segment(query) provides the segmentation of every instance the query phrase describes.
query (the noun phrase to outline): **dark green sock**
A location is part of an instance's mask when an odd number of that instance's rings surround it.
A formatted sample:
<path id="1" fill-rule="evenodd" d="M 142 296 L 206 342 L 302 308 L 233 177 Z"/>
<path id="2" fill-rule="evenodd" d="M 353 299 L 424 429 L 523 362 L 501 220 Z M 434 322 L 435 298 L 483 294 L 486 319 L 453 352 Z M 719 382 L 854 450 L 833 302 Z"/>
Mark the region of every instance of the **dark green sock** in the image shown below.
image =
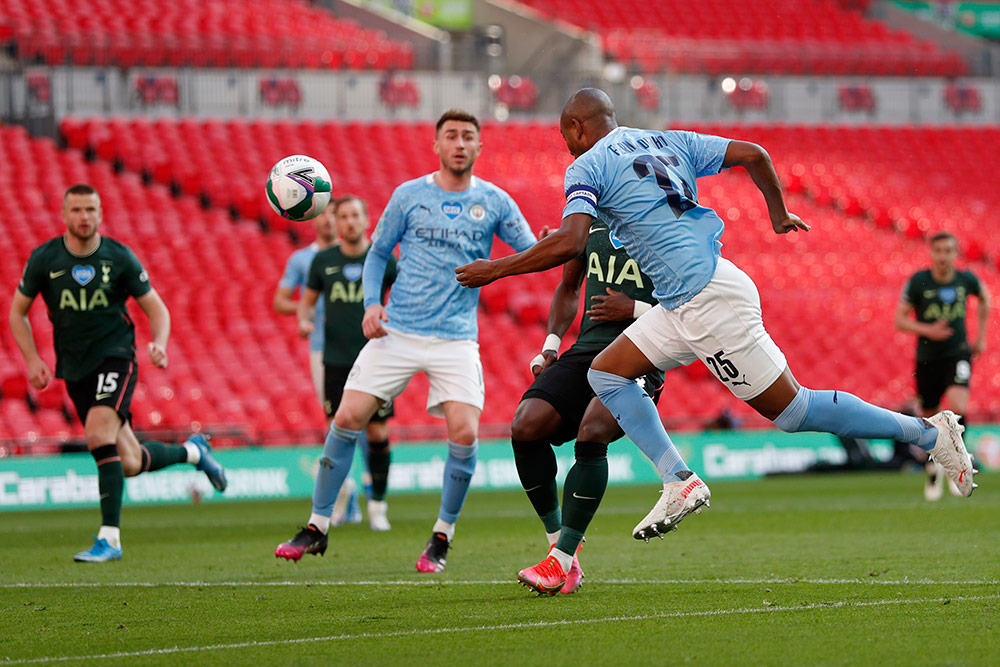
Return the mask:
<path id="1" fill-rule="evenodd" d="M 187 451 L 183 445 L 171 445 L 156 441 L 141 442 L 142 458 L 142 471 L 146 472 L 158 470 L 166 467 L 187 461 Z"/>
<path id="2" fill-rule="evenodd" d="M 124 470 L 115 444 L 109 444 L 98 447 L 90 451 L 98 467 L 98 486 L 103 526 L 119 527 L 121 512 L 124 483 Z"/>
<path id="3" fill-rule="evenodd" d="M 380 501 L 385 500 L 387 489 L 387 482 L 391 459 L 391 453 L 388 440 L 376 442 L 369 441 L 369 456 L 368 461 L 369 469 L 372 479 L 372 500 Z"/>
<path id="4" fill-rule="evenodd" d="M 550 533 L 559 531 L 561 527 L 561 520 L 556 482 L 557 464 L 551 445 L 545 441 L 523 441 L 511 440 L 515 462 L 520 480 L 533 507 L 543 523 L 546 531 Z"/>
<path id="5" fill-rule="evenodd" d="M 575 446 L 576 462 L 568 473 L 564 487 L 563 506 L 563 526 L 557 548 L 567 554 L 574 554 L 598 508 L 607 486 L 608 478 L 607 444 L 578 441 Z"/>

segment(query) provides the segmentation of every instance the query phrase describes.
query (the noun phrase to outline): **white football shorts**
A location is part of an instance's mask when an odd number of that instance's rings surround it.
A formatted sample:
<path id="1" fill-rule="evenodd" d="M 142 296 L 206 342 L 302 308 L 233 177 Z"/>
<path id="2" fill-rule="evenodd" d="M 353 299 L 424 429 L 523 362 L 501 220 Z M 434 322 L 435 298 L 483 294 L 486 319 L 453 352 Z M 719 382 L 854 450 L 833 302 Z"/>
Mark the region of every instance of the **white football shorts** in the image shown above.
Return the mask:
<path id="1" fill-rule="evenodd" d="M 392 400 L 402 393 L 412 377 L 423 371 L 429 380 L 429 389 L 426 409 L 430 415 L 444 417 L 442 405 L 447 400 L 469 404 L 482 410 L 485 399 L 484 377 L 477 342 L 472 340 L 456 340 L 406 333 L 386 327 L 387 336 L 369 340 L 359 354 L 343 388 L 370 394 L 384 401 Z"/>
<path id="2" fill-rule="evenodd" d="M 728 260 L 720 258 L 714 275 L 706 287 L 689 301 L 671 311 L 658 305 L 647 311 L 623 332 L 658 369 L 667 370 L 700 360 L 741 400 L 753 399 L 773 384 L 788 366 L 785 357 L 763 326 L 759 293 L 750 277 Z"/>

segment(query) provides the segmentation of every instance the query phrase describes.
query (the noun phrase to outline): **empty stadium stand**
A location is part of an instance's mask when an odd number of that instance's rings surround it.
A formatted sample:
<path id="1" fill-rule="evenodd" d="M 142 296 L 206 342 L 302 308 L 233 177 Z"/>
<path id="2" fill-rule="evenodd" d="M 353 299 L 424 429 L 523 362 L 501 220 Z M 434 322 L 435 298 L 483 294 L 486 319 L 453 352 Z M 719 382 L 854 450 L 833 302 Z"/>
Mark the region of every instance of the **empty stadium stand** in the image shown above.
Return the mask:
<path id="1" fill-rule="evenodd" d="M 702 0 L 698 2 L 646 2 L 642 0 L 607 2 L 600 0 L 520 0 L 548 17 L 568 22 L 600 34 L 606 54 L 646 72 L 769 73 L 794 74 L 854 74 L 908 76 L 958 76 L 968 71 L 962 56 L 863 16 L 858 3 L 841 3 L 830 0 L 763 0 L 755 3 L 730 0 Z"/>
<path id="2" fill-rule="evenodd" d="M 323 69 L 410 69 L 413 64 L 413 50 L 407 42 L 388 39 L 385 34 L 334 15 L 303 0 L 156 0 L 136 3 L 125 0 L 56 0 L 42 4 L 28 0 L 1 0 L 0 5 L 0 38 L 13 47 L 18 57 L 28 63 L 85 65 L 296 68 Z"/>
<path id="3" fill-rule="evenodd" d="M 62 188 L 75 181 L 90 181 L 102 192 L 106 213 L 104 232 L 134 246 L 175 317 L 170 368 L 161 372 L 144 365 L 133 406 L 139 428 L 215 428 L 242 431 L 254 442 L 315 442 L 323 422 L 306 370 L 306 351 L 290 320 L 272 314 L 269 300 L 293 243 L 264 201 L 261 182 L 273 162 L 289 152 L 309 152 L 329 166 L 338 193 L 354 192 L 370 201 L 374 219 L 397 184 L 434 169 L 431 123 L 66 118 L 61 125 L 68 150 L 16 128 L 1 129 L 0 163 L 25 166 L 3 172 L 12 196 L 0 204 L 0 215 L 15 259 L 0 268 L 0 281 L 12 287 L 30 248 L 61 231 L 57 215 Z M 997 208 L 996 193 L 974 166 L 978 155 L 1000 149 L 1000 133 L 996 129 L 705 125 L 690 129 L 755 141 L 769 149 L 796 211 L 814 227 L 812 233 L 781 237 L 772 234 L 761 198 L 743 172 L 728 172 L 699 182 L 699 201 L 715 208 L 727 222 L 723 253 L 748 271 L 760 288 L 767 325 L 802 382 L 817 388 L 839 387 L 888 406 L 898 406 L 912 395 L 913 338 L 894 331 L 893 317 L 900 289 L 911 272 L 928 264 L 923 235 L 944 227 L 957 232 L 974 269 L 996 294 L 1000 289 L 995 261 L 1000 255 L 988 214 Z M 530 377 L 526 366 L 543 339 L 549 300 L 560 273 L 556 270 L 541 275 L 512 277 L 481 290 L 480 341 L 488 388 L 483 431 L 502 434 Z M 487 124 L 477 173 L 512 193 L 534 228 L 558 225 L 562 208 L 562 177 L 570 158 L 554 125 L 530 123 Z M 60 387 L 39 393 L 26 387 L 19 355 L 6 328 L 0 338 L 0 391 L 5 399 L 0 404 L 0 440 L 31 434 L 80 435 Z M 746 426 L 763 426 L 766 422 L 736 400 L 699 364 L 670 373 L 660 410 L 669 426 L 697 427 L 728 410 Z M 1000 332 L 994 329 L 989 350 L 978 363 L 969 420 L 1000 415 Z M 422 410 L 427 384 L 419 377 L 397 405 L 396 428 L 412 436 L 436 425 Z M 40 340 L 50 336 L 47 319 L 37 307 L 33 319 Z M 308 222 L 292 230 L 308 238 Z M 270 234 L 261 232 L 260 219 L 272 227 Z M 494 254 L 510 252 L 499 242 Z"/>

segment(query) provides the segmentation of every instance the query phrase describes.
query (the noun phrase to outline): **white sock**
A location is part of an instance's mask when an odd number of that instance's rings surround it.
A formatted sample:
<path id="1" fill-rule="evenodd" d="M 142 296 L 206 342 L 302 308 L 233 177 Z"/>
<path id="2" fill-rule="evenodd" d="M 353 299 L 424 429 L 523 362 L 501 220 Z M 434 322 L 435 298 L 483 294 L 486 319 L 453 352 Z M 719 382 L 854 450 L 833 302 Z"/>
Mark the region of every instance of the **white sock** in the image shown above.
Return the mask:
<path id="1" fill-rule="evenodd" d="M 564 573 L 567 573 L 571 568 L 573 559 L 573 555 L 568 554 L 556 548 L 553 548 L 549 555 L 555 557 L 560 564 Z"/>
<path id="2" fill-rule="evenodd" d="M 113 526 L 102 526 L 99 529 L 97 537 L 99 539 L 105 539 L 112 548 L 121 549 L 120 528 Z"/>
<path id="3" fill-rule="evenodd" d="M 313 525 L 320 530 L 323 534 L 327 534 L 329 530 L 331 519 L 329 516 L 320 515 L 313 512 L 310 516 L 308 523 Z"/>
<path id="4" fill-rule="evenodd" d="M 187 453 L 187 463 L 194 465 L 197 465 L 201 459 L 201 450 L 194 444 L 186 441 L 183 445 Z"/>
<path id="5" fill-rule="evenodd" d="M 444 533 L 450 542 L 452 541 L 455 533 L 455 524 L 446 522 L 439 518 L 435 522 L 432 532 L 437 533 Z"/>
<path id="6" fill-rule="evenodd" d="M 561 530 L 556 530 L 558 531 L 552 533 L 546 532 L 547 545 L 548 544 L 551 546 L 557 543 L 561 535 Z"/>

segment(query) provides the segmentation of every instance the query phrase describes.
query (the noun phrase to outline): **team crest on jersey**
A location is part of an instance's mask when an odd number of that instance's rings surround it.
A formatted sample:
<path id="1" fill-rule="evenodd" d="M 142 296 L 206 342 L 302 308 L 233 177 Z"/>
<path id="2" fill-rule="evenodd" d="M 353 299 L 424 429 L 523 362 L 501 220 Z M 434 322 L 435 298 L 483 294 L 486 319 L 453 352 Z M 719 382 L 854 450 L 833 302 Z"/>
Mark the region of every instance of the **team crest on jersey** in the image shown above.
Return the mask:
<path id="1" fill-rule="evenodd" d="M 96 272 L 93 266 L 89 266 L 75 265 L 71 272 L 72 277 L 82 286 L 86 285 L 94 279 Z"/>
<path id="2" fill-rule="evenodd" d="M 343 274 L 347 280 L 354 282 L 360 279 L 362 275 L 363 268 L 363 264 L 348 264 L 343 267 Z"/>
<path id="3" fill-rule="evenodd" d="M 621 249 L 625 245 L 615 236 L 614 232 L 609 230 L 609 239 L 612 245 L 615 250 Z"/>
<path id="4" fill-rule="evenodd" d="M 476 204 L 469 208 L 469 214 L 472 219 L 476 221 L 481 221 L 485 218 L 486 214 L 486 210 L 481 204 Z"/>
<path id="5" fill-rule="evenodd" d="M 443 202 L 441 206 L 442 211 L 448 218 L 454 220 L 463 213 L 463 205 L 459 202 Z"/>
<path id="6" fill-rule="evenodd" d="M 941 301 L 945 303 L 952 303 L 956 301 L 957 295 L 956 288 L 949 286 L 947 287 L 943 287 L 938 290 L 938 295 Z"/>

